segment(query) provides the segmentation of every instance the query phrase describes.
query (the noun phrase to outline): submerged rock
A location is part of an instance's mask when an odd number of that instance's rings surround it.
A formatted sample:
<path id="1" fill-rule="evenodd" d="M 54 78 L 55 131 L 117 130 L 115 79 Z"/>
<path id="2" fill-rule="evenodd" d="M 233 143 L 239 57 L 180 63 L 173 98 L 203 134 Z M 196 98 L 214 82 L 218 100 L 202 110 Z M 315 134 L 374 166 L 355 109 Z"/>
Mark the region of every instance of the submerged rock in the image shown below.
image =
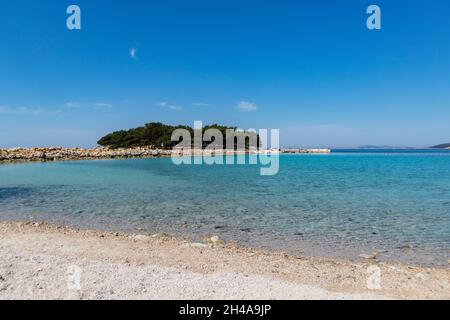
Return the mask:
<path id="1" fill-rule="evenodd" d="M 397 247 L 397 249 L 401 250 L 403 252 L 407 252 L 411 250 L 412 248 L 412 247 L 408 245 L 404 245 L 404 246 Z"/>

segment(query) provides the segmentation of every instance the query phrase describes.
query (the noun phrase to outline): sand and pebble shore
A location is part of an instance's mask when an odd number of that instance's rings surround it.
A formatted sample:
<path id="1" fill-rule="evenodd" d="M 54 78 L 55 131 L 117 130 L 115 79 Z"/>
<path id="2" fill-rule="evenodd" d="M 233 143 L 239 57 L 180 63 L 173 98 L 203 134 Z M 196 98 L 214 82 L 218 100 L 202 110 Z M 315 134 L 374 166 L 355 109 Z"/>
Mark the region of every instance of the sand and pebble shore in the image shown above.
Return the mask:
<path id="1" fill-rule="evenodd" d="M 221 241 L 218 237 L 213 236 L 201 243 L 193 243 L 181 238 L 172 237 L 162 234 L 136 234 L 112 233 L 74 229 L 49 225 L 45 223 L 3 222 L 0 226 L 0 299 L 450 299 L 450 268 L 426 268 L 401 264 L 382 263 L 369 259 L 354 262 L 336 259 L 292 256 L 282 252 L 276 253 L 242 247 Z M 79 287 L 73 285 L 77 283 L 75 270 L 79 275 Z"/>

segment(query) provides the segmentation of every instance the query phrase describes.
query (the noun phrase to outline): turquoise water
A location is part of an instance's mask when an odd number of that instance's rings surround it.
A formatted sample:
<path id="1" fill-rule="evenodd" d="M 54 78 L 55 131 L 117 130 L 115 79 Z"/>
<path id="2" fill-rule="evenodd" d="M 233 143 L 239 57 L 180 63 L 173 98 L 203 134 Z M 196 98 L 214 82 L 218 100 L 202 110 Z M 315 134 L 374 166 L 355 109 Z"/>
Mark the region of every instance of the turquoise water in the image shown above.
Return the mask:
<path id="1" fill-rule="evenodd" d="M 286 251 L 292 253 L 357 258 L 359 254 L 378 250 L 382 260 L 404 261 L 427 265 L 446 265 L 450 255 L 450 151 L 367 151 L 341 150 L 330 155 L 281 155 L 280 160 L 280 173 L 275 176 L 260 176 L 258 166 L 248 165 L 197 166 L 193 165 L 175 166 L 170 159 L 147 159 L 16 164 L 0 165 L 0 220 L 30 220 L 109 230 L 149 232 L 166 232 L 198 239 L 206 235 L 214 235 L 246 245 Z"/>

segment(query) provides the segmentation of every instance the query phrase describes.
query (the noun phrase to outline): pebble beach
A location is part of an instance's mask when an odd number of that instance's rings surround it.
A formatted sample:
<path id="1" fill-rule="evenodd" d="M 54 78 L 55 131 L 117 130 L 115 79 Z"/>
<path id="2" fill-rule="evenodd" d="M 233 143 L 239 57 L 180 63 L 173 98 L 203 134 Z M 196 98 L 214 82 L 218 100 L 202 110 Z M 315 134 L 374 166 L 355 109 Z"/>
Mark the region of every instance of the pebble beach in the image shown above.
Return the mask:
<path id="1" fill-rule="evenodd" d="M 292 256 L 282 252 L 275 253 L 242 247 L 213 238 L 208 241 L 196 243 L 162 234 L 135 234 L 109 233 L 49 225 L 45 223 L 4 222 L 0 226 L 0 299 L 203 299 L 329 299 L 333 300 L 350 299 L 450 299 L 450 270 L 443 268 L 427 268 L 397 264 L 389 264 L 363 258 L 356 262 L 335 259 L 300 256 Z M 379 286 L 373 288 L 373 280 L 374 270 L 380 273 Z"/>

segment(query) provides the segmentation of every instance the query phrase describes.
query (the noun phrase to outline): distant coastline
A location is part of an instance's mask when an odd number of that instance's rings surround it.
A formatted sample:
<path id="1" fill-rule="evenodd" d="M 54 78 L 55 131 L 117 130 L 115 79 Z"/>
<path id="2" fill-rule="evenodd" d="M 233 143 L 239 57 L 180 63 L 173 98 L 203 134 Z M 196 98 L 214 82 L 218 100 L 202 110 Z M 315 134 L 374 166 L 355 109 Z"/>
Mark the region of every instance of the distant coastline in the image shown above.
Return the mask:
<path id="1" fill-rule="evenodd" d="M 336 150 L 345 149 L 366 150 L 417 150 L 438 149 L 450 149 L 450 144 L 443 144 L 441 145 L 429 147 L 422 147 L 400 146 L 393 146 L 385 145 L 387 146 L 369 145 L 364 145 L 353 147 L 336 147 L 331 149 Z"/>

